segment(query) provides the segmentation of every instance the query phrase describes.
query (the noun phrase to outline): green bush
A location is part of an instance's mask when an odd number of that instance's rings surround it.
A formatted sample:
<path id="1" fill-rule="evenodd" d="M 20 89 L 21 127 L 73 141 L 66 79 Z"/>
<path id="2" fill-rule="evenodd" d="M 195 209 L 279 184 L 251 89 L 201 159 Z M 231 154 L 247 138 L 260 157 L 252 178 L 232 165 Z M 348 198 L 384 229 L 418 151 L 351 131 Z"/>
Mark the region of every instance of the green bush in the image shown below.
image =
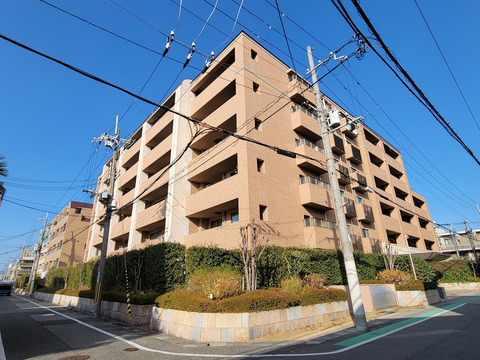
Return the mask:
<path id="1" fill-rule="evenodd" d="M 204 247 L 198 246 L 187 248 L 185 259 L 185 266 L 187 275 L 189 275 L 200 269 L 208 269 L 222 267 L 229 267 L 238 271 L 239 272 L 243 272 L 243 263 L 241 259 L 239 250 L 228 250 L 219 248 L 215 246 Z"/>
<path id="2" fill-rule="evenodd" d="M 400 285 L 396 284 L 396 290 L 399 291 L 424 291 L 428 290 L 437 289 L 439 285 L 435 282 L 431 282 L 415 281 L 415 282 L 407 284 L 402 284 Z"/>
<path id="3" fill-rule="evenodd" d="M 438 282 L 448 283 L 467 282 L 475 281 L 473 277 L 473 272 L 469 263 L 467 260 L 450 260 L 452 261 L 440 262 L 432 262 L 431 265 L 436 273 L 436 277 Z"/>
<path id="4" fill-rule="evenodd" d="M 432 281 L 436 281 L 437 275 L 435 271 L 432 267 L 429 262 L 420 258 L 412 257 L 413 262 L 415 267 L 415 271 L 417 276 L 417 280 L 430 282 Z M 407 256 L 396 258 L 395 265 L 397 269 L 408 273 L 413 275 L 413 272 L 411 266 L 410 258 Z"/>
<path id="5" fill-rule="evenodd" d="M 346 292 L 336 289 L 327 290 L 325 289 L 308 289 L 300 294 L 293 295 L 282 291 L 270 289 L 268 290 L 260 290 L 250 291 L 240 295 L 217 301 L 211 301 L 201 294 L 184 291 L 178 291 L 165 294 L 158 297 L 155 302 L 156 307 L 171 309 L 194 312 L 217 313 L 231 313 L 254 312 L 265 311 L 277 309 L 283 309 L 294 306 L 302 305 L 309 305 L 329 302 L 346 301 L 347 297 Z"/>
<path id="6" fill-rule="evenodd" d="M 292 277 L 285 279 L 284 278 L 281 282 L 281 289 L 285 292 L 289 293 L 290 294 L 297 294 L 303 291 L 304 282 L 298 277 L 296 276 L 292 276 Z"/>
<path id="7" fill-rule="evenodd" d="M 202 294 L 207 298 L 211 293 L 215 299 L 221 299 L 237 295 L 241 292 L 242 276 L 236 271 L 230 268 L 200 269 L 190 276 L 186 289 L 189 291 Z"/>

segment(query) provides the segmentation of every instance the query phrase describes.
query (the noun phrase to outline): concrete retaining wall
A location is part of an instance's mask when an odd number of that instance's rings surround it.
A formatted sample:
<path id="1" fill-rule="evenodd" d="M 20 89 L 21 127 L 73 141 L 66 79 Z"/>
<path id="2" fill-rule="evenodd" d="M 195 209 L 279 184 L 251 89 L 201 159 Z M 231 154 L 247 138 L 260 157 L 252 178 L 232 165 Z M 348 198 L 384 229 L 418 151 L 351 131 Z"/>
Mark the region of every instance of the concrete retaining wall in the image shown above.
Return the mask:
<path id="1" fill-rule="evenodd" d="M 250 340 L 273 334 L 312 326 L 329 321 L 350 316 L 347 301 L 296 307 L 285 309 L 260 312 L 231 314 L 186 312 L 177 310 L 158 308 L 153 308 L 150 328 L 153 330 L 198 342 L 233 342 Z"/>
<path id="2" fill-rule="evenodd" d="M 441 300 L 439 292 L 437 289 L 421 291 L 396 291 L 398 302 L 398 306 L 405 307 L 425 306 L 430 304 L 434 304 L 440 302 Z"/>
<path id="3" fill-rule="evenodd" d="M 58 294 L 52 294 L 39 292 L 35 292 L 33 297 L 39 300 L 56 304 L 81 311 L 87 313 L 93 313 L 94 303 L 93 299 L 84 298 Z M 127 323 L 129 322 L 126 303 L 102 301 L 101 306 L 101 316 Z M 141 325 L 149 324 L 151 319 L 152 309 L 152 305 L 131 305 L 132 313 L 132 325 L 136 326 Z"/>
<path id="4" fill-rule="evenodd" d="M 458 290 L 479 290 L 480 288 L 480 283 L 478 282 L 473 282 L 471 283 L 440 283 L 439 286 L 443 288 L 444 288 L 447 293 Z"/>

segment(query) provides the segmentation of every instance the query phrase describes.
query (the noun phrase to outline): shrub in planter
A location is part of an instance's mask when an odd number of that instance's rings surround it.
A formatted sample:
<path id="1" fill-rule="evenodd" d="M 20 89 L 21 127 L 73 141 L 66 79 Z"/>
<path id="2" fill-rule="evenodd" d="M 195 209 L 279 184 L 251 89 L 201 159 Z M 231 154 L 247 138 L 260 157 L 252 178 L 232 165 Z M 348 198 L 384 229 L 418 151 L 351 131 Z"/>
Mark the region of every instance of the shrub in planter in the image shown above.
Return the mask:
<path id="1" fill-rule="evenodd" d="M 327 280 L 327 276 L 324 274 L 319 274 L 313 273 L 305 276 L 303 280 L 303 285 L 304 283 L 305 288 L 314 289 L 319 289 L 323 288 L 326 280 Z"/>
<path id="2" fill-rule="evenodd" d="M 396 286 L 396 290 L 399 291 L 423 291 L 437 289 L 438 287 L 437 283 L 435 282 L 430 282 L 416 281 L 411 283 L 398 285 L 397 283 Z"/>
<path id="3" fill-rule="evenodd" d="M 394 284 L 399 285 L 405 284 L 409 284 L 414 282 L 414 278 L 409 274 L 405 272 L 398 270 L 384 270 L 379 273 L 377 277 L 378 280 L 383 281 L 386 283 Z"/>
<path id="4" fill-rule="evenodd" d="M 241 291 L 241 286 L 242 276 L 233 269 L 224 267 L 224 268 L 203 269 L 197 270 L 194 274 L 190 276 L 186 289 L 189 291 L 202 294 L 206 297 L 209 297 L 209 294 L 213 294 L 215 299 L 221 299 L 239 294 Z"/>
<path id="5" fill-rule="evenodd" d="M 281 283 L 281 289 L 285 292 L 289 293 L 290 294 L 299 294 L 303 289 L 303 281 L 298 277 L 293 276 L 287 279 L 282 280 Z"/>

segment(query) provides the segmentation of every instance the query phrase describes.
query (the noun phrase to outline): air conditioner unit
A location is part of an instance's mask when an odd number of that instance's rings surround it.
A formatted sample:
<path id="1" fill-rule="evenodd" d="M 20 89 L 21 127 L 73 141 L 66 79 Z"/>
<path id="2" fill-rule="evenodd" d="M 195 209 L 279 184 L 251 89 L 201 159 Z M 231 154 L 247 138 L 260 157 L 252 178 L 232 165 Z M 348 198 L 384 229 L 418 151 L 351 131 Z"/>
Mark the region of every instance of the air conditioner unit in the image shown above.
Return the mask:
<path id="1" fill-rule="evenodd" d="M 336 127 L 340 126 L 340 118 L 339 111 L 336 109 L 330 109 L 328 113 L 328 117 L 327 122 L 328 126 L 332 128 L 336 128 Z"/>

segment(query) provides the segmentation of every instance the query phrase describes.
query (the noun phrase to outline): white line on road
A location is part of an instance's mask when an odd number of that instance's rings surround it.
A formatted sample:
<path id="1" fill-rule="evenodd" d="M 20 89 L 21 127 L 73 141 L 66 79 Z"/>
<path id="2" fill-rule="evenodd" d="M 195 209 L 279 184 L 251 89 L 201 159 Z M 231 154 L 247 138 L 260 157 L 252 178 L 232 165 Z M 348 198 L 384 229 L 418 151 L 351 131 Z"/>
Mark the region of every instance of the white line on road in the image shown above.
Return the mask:
<path id="1" fill-rule="evenodd" d="M 271 357 L 282 358 L 287 357 L 291 358 L 296 357 L 310 357 L 328 355 L 332 355 L 342 353 L 384 337 L 427 320 L 458 308 L 465 305 L 470 301 L 462 303 L 459 305 L 437 313 L 429 317 L 423 318 L 418 321 L 371 338 L 353 345 L 336 350 L 327 352 L 323 352 L 299 354 L 247 354 L 243 355 L 225 354 L 209 354 L 187 353 L 178 353 L 148 348 L 126 339 L 76 319 L 34 302 L 24 297 L 16 296 L 35 305 L 71 320 L 79 324 L 92 329 L 117 340 L 144 351 L 157 353 L 165 355 L 191 357 L 214 358 L 264 358 Z M 478 299 L 476 296 L 472 301 Z M 5 359 L 0 357 L 0 360 L 4 360 Z"/>

